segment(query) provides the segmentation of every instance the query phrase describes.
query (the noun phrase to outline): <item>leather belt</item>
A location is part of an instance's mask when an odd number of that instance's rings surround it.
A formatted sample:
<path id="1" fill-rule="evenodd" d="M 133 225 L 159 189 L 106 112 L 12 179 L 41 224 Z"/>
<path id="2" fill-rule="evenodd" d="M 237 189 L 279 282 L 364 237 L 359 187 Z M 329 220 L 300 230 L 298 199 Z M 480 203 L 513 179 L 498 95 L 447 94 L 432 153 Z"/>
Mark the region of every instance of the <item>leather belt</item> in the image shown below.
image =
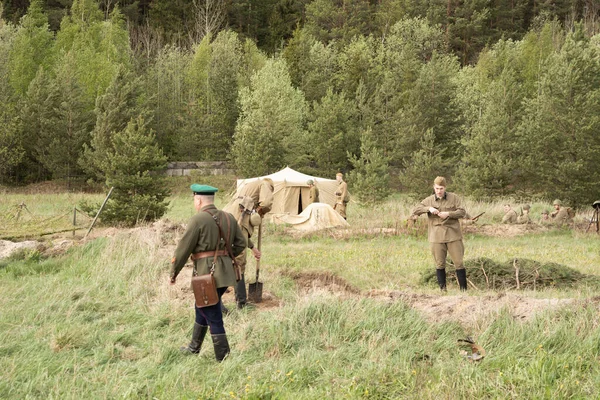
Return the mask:
<path id="1" fill-rule="evenodd" d="M 194 253 L 191 255 L 191 259 L 194 261 L 199 259 L 211 257 L 215 256 L 215 252 L 214 250 L 210 251 L 206 251 L 202 252 Z M 225 250 L 218 250 L 216 253 L 217 256 L 228 256 L 227 251 Z"/>

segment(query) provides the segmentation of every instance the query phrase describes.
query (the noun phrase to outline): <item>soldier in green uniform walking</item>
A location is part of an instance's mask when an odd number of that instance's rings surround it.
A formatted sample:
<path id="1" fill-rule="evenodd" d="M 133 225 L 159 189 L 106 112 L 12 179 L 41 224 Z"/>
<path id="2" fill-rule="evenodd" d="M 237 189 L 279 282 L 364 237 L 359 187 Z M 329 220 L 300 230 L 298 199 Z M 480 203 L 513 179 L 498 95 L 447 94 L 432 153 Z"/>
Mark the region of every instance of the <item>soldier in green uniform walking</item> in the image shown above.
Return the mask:
<path id="1" fill-rule="evenodd" d="M 208 274 L 217 250 L 214 274 L 219 298 L 219 302 L 215 305 L 202 308 L 195 307 L 195 321 L 191 343 L 186 347 L 181 348 L 185 353 L 198 354 L 207 332 L 210 328 L 216 359 L 222 361 L 230 350 L 224 326 L 221 305 L 221 297 L 227 288 L 236 284 L 236 273 L 232 261 L 227 252 L 226 241 L 229 243 L 234 257 L 242 253 L 246 247 L 246 241 L 240 228 L 232 215 L 217 209 L 214 204 L 214 195 L 219 189 L 206 185 L 192 184 L 191 189 L 193 193 L 194 206 L 197 212 L 190 220 L 184 233 L 177 246 L 172 262 L 170 277 L 171 285 L 175 284 L 177 276 L 190 256 L 194 263 L 194 275 Z M 218 220 L 224 237 L 221 237 L 221 232 L 216 222 Z"/>
<path id="2" fill-rule="evenodd" d="M 274 194 L 274 184 L 271 178 L 262 178 L 248 183 L 243 186 L 234 202 L 227 205 L 223 210 L 232 214 L 238 222 L 247 241 L 247 247 L 252 251 L 255 258 L 259 260 L 261 256 L 260 250 L 256 248 L 254 243 L 251 239 L 255 228 L 261 224 L 263 217 L 272 209 Z M 246 253 L 244 250 L 240 255 L 236 257 L 236 261 L 241 270 L 241 279 L 235 287 L 235 294 L 237 307 L 241 309 L 246 305 L 247 299 L 247 295 L 245 283 L 245 272 L 247 261 Z"/>
<path id="3" fill-rule="evenodd" d="M 453 193 L 446 192 L 446 181 L 444 177 L 439 176 L 435 178 L 433 186 L 434 194 L 425 199 L 413 209 L 410 219 L 416 219 L 421 215 L 426 213 L 428 217 L 428 236 L 436 266 L 436 273 L 439 286 L 442 291 L 446 290 L 446 259 L 448 252 L 454 264 L 459 285 L 461 291 L 467 291 L 467 282 L 466 271 L 463 264 L 464 250 L 461 227 L 459 220 L 465 217 L 466 212 L 459 197 Z"/>

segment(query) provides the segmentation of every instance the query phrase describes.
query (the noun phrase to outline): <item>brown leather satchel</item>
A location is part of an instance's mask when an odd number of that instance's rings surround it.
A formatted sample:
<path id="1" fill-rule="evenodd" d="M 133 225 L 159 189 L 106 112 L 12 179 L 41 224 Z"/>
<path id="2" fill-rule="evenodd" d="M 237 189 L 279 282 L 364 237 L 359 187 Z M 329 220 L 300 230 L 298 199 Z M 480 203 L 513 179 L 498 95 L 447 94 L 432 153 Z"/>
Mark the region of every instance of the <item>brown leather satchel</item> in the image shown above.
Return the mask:
<path id="1" fill-rule="evenodd" d="M 219 297 L 217 291 L 216 282 L 214 276 L 214 272 L 219 252 L 217 248 L 214 254 L 210 272 L 209 274 L 197 275 L 192 276 L 191 283 L 196 302 L 196 307 L 201 308 L 216 305 L 219 301 Z"/>
<path id="2" fill-rule="evenodd" d="M 196 302 L 196 307 L 201 308 L 216 305 L 219 301 L 215 280 L 212 272 L 208 274 L 193 276 L 191 281 L 194 294 Z"/>

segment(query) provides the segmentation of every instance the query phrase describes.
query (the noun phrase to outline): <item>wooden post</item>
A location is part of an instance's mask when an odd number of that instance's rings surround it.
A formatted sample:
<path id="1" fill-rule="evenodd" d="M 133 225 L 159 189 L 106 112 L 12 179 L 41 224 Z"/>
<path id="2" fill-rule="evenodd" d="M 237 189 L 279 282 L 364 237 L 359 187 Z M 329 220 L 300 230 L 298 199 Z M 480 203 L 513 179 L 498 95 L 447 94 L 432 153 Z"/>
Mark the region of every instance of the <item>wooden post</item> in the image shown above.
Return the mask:
<path id="1" fill-rule="evenodd" d="M 114 188 L 112 186 L 104 201 L 94 219 L 89 229 L 84 237 L 84 240 L 88 236 L 96 222 L 100 214 L 108 200 Z"/>
<path id="2" fill-rule="evenodd" d="M 75 206 L 73 209 L 73 233 L 72 231 L 73 236 L 75 235 L 76 225 L 76 214 L 77 210 Z"/>

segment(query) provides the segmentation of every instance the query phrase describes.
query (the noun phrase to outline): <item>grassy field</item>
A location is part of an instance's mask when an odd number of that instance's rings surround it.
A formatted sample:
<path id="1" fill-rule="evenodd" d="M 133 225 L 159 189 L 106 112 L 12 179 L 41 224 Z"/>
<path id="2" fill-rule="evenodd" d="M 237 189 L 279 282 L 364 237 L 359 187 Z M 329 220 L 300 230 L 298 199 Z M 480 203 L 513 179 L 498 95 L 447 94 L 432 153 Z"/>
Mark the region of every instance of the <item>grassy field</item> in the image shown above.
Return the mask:
<path id="1" fill-rule="evenodd" d="M 32 251 L 0 263 L 0 398 L 100 398 L 187 398 L 294 399 L 355 398 L 391 399 L 402 398 L 446 399 L 461 398 L 599 398 L 600 379 L 600 319 L 596 287 L 517 292 L 524 298 L 575 300 L 566 307 L 544 310 L 522 321 L 505 309 L 479 318 L 472 324 L 425 315 L 402 300 L 369 296 L 370 291 L 398 291 L 425 296 L 438 296 L 438 289 L 420 285 L 421 274 L 433 267 L 428 244 L 421 232 L 387 236 L 368 232 L 373 227 L 402 227 L 412 204 L 399 196 L 374 210 L 351 204 L 348 215 L 353 228 L 341 240 L 326 232 L 302 238 L 292 237 L 280 226 L 266 225 L 261 279 L 272 301 L 271 306 L 235 310 L 224 320 L 233 353 L 221 365 L 215 362 L 211 342 L 207 339 L 199 357 L 187 357 L 177 352 L 180 345 L 187 344 L 193 322 L 191 297 L 182 278 L 178 288 L 167 285 L 168 261 L 177 239 L 177 231 L 149 226 L 120 231 L 82 243 L 61 256 L 46 258 Z M 513 237 L 492 237 L 468 233 L 465 239 L 466 258 L 487 257 L 502 261 L 516 257 L 557 262 L 588 274 L 600 275 L 600 239 L 594 234 L 559 230 Z M 0 202 L 0 210 L 24 200 L 32 213 L 48 216 L 68 210 L 82 196 L 101 201 L 103 195 L 28 195 L 7 194 Z M 192 215 L 191 197 L 184 191 L 175 194 L 166 220 L 179 224 Z M 488 351 L 485 359 L 475 364 L 463 358 L 458 340 L 470 335 Z M 501 214 L 503 200 L 495 204 L 467 203 L 472 214 L 486 210 L 484 223 L 493 223 Z M 464 299 L 484 299 L 504 295 L 489 291 L 470 290 Z M 463 295 L 452 288 L 441 301 Z M 535 211 L 548 205 L 533 204 Z"/>

